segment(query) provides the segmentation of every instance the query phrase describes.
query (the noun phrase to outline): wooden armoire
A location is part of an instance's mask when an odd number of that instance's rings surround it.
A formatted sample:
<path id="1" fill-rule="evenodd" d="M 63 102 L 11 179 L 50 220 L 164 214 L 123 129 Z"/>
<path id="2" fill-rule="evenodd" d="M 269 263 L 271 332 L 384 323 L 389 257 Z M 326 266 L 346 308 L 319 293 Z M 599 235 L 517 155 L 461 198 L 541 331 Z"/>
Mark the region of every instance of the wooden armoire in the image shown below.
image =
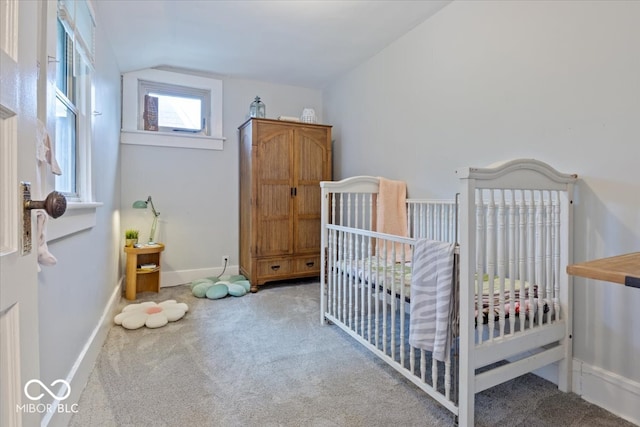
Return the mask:
<path id="1" fill-rule="evenodd" d="M 271 281 L 320 276 L 320 213 L 321 199 L 319 182 L 332 179 L 332 167 L 331 126 L 269 119 L 251 118 L 239 127 L 240 150 L 239 157 L 239 261 L 240 273 L 250 280 L 252 292 L 256 292 L 259 286 Z"/>

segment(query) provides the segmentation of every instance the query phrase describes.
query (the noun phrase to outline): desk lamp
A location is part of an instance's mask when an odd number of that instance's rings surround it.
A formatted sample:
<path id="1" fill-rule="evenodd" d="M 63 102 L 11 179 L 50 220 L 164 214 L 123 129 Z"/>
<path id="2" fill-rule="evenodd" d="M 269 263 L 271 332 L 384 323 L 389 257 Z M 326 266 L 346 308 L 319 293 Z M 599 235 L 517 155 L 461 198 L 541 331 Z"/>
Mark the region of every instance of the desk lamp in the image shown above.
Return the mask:
<path id="1" fill-rule="evenodd" d="M 151 196 L 148 196 L 147 201 L 141 200 L 135 201 L 133 204 L 133 208 L 140 209 L 146 209 L 150 204 L 154 218 L 152 224 L 151 230 L 150 232 L 148 244 L 155 244 L 154 239 L 156 229 L 158 220 L 158 216 L 160 215 L 160 212 L 156 211 Z"/>

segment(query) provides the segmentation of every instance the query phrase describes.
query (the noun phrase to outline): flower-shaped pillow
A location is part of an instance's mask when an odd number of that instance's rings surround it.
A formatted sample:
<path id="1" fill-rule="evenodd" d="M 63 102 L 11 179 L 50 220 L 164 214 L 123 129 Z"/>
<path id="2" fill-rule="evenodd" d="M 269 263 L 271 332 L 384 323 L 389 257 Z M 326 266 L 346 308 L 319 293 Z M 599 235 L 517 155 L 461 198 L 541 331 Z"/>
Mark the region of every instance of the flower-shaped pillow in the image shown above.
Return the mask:
<path id="1" fill-rule="evenodd" d="M 150 328 L 158 328 L 164 326 L 169 322 L 173 322 L 182 318 L 188 310 L 187 304 L 183 303 L 178 303 L 174 300 L 168 300 L 158 304 L 154 302 L 146 302 L 125 306 L 120 314 L 115 316 L 114 321 L 117 325 L 120 325 L 127 329 L 137 329 L 143 326 Z"/>

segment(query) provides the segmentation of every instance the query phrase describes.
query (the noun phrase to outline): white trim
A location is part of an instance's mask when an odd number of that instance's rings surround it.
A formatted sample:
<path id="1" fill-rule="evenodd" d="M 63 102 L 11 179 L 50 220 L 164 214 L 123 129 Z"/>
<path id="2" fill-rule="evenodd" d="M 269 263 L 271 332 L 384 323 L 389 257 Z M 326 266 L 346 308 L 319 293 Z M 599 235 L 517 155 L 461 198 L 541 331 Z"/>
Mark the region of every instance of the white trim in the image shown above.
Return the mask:
<path id="1" fill-rule="evenodd" d="M 104 204 L 97 202 L 68 202 L 65 214 L 56 219 L 49 218 L 47 225 L 47 242 L 62 238 L 77 232 L 94 227 L 96 224 L 96 209 Z"/>
<path id="2" fill-rule="evenodd" d="M 638 403 L 640 399 L 640 383 L 617 374 L 574 358 L 573 363 L 573 391 L 587 401 L 605 409 L 626 420 L 640 426 L 640 407 Z"/>
<path id="3" fill-rule="evenodd" d="M 22 419 L 17 410 L 9 410 L 9 408 L 16 408 L 16 405 L 21 404 L 21 395 L 22 383 L 20 374 L 21 370 L 20 345 L 20 319 L 19 304 L 15 303 L 0 313 L 0 359 L 2 362 L 0 365 L 0 370 L 3 380 L 0 386 L 0 393 L 6 401 L 2 402 L 6 412 L 0 416 L 0 420 L 4 425 L 17 426 L 22 426 Z"/>
<path id="4" fill-rule="evenodd" d="M 168 147 L 213 150 L 223 150 L 226 138 L 222 137 L 214 137 L 176 133 L 156 132 L 133 130 L 121 130 L 121 143 L 125 144 Z"/>
<path id="5" fill-rule="evenodd" d="M 63 402 L 56 400 L 51 403 L 55 406 L 62 403 L 68 406 L 78 402 L 90 376 L 103 345 L 106 340 L 109 330 L 113 324 L 113 317 L 115 316 L 121 297 L 123 280 L 121 278 L 111 295 L 107 303 L 99 320 L 65 379 L 69 383 L 71 391 L 69 397 Z M 41 427 L 58 426 L 67 426 L 71 418 L 72 413 L 54 411 L 47 411 L 41 421 Z M 79 406 L 77 410 L 83 410 Z"/>

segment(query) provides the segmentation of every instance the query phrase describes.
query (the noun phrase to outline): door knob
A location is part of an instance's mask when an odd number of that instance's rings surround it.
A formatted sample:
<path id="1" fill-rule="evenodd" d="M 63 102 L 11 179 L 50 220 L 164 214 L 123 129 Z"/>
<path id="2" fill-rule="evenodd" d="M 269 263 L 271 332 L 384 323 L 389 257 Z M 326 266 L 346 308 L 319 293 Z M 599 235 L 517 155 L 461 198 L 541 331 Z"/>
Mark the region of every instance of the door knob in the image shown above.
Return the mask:
<path id="1" fill-rule="evenodd" d="M 22 196 L 23 205 L 22 232 L 22 255 L 30 254 L 32 247 L 31 224 L 31 210 L 36 209 L 44 209 L 51 218 L 57 218 L 61 216 L 65 213 L 67 205 L 67 201 L 64 195 L 56 191 L 51 192 L 43 201 L 35 201 L 31 200 L 31 194 L 30 190 L 31 186 L 29 182 L 21 182 L 20 185 Z"/>
<path id="2" fill-rule="evenodd" d="M 57 218 L 61 216 L 65 213 L 67 205 L 67 201 L 64 195 L 57 191 L 53 191 L 42 201 L 34 201 L 29 199 L 24 201 L 24 207 L 26 210 L 39 209 L 44 209 L 47 213 L 47 214 L 53 218 Z"/>

